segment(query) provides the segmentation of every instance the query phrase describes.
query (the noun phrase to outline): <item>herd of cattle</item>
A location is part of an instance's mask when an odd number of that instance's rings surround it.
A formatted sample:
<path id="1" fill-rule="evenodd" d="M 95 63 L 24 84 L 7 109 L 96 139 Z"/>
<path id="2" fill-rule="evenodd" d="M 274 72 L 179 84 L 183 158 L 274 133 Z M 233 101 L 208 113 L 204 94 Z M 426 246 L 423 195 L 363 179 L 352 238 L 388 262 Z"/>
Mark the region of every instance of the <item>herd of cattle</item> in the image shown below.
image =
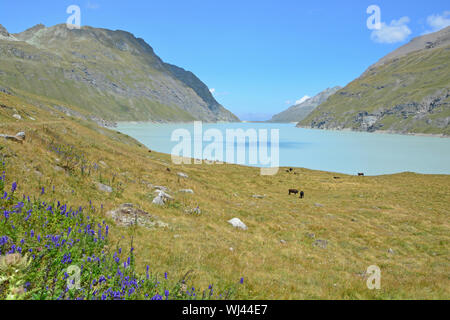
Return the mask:
<path id="1" fill-rule="evenodd" d="M 305 193 L 304 191 L 300 191 L 296 189 L 289 189 L 289 197 L 291 194 L 298 195 L 299 193 L 300 199 L 303 199 L 305 197 Z M 294 170 L 293 168 L 290 168 L 286 170 L 287 173 L 291 173 L 294 172 L 294 174 L 297 174 Z M 363 173 L 358 173 L 358 176 L 365 176 L 365 174 Z M 334 179 L 340 179 L 340 177 L 334 177 Z"/>

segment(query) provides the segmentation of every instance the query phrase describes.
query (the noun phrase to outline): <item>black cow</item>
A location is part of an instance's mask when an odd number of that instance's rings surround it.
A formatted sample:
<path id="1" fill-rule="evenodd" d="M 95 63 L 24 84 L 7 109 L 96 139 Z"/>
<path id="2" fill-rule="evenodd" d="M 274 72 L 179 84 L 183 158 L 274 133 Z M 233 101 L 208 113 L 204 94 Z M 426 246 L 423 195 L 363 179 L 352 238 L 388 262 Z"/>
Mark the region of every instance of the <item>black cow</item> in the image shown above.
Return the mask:
<path id="1" fill-rule="evenodd" d="M 299 190 L 295 189 L 289 189 L 289 195 L 293 194 L 297 195 L 299 192 Z"/>
<path id="2" fill-rule="evenodd" d="M 303 199 L 305 195 L 304 191 L 301 191 L 300 194 L 300 199 Z"/>

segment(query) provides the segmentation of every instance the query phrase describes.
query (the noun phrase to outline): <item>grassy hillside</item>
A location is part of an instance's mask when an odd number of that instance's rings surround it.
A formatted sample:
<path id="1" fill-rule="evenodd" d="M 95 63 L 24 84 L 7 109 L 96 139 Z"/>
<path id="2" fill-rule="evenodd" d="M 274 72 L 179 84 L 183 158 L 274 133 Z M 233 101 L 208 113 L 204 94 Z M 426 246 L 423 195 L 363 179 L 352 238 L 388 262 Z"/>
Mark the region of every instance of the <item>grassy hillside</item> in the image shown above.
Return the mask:
<path id="1" fill-rule="evenodd" d="M 192 269 L 190 281 L 195 287 L 207 288 L 210 283 L 220 288 L 232 287 L 243 277 L 244 283 L 233 297 L 247 299 L 439 299 L 450 299 L 449 258 L 449 228 L 450 178 L 442 175 L 423 175 L 408 173 L 374 177 L 338 176 L 342 179 L 333 179 L 336 174 L 295 168 L 296 174 L 281 171 L 275 176 L 260 176 L 258 169 L 234 165 L 206 165 L 176 166 L 171 164 L 170 156 L 149 151 L 134 140 L 117 132 L 60 113 L 43 102 L 41 108 L 13 96 L 0 93 L 0 133 L 11 134 L 25 130 L 27 137 L 23 144 L 0 139 L 0 159 L 5 161 L 7 167 L 6 186 L 17 182 L 17 195 L 26 194 L 38 197 L 44 187 L 46 192 L 42 197 L 48 202 L 61 199 L 75 208 L 95 206 L 95 219 L 104 220 L 110 225 L 110 241 L 128 244 L 133 240 L 137 270 L 145 275 L 145 265 L 162 278 L 166 271 L 171 279 L 180 279 Z M 131 228 L 116 225 L 106 213 L 125 203 L 132 203 L 167 223 L 169 227 Z M 368 291 L 364 273 L 370 265 L 378 265 L 382 271 L 381 290 Z M 175 200 L 162 207 L 151 204 L 155 194 L 152 186 L 167 186 Z M 240 218 L 248 227 L 247 231 L 236 230 L 226 222 L 235 217 Z M 304 200 L 287 194 L 288 188 L 300 188 L 307 194 Z M 98 181 L 113 188 L 111 193 L 100 191 L 96 185 Z M 202 210 L 200 216 L 185 213 L 198 206 Z M 179 189 L 194 189 L 194 194 L 179 193 Z M 189 178 L 179 178 L 178 172 L 185 172 Z M 16 120 L 12 114 L 20 114 L 23 120 Z M 253 195 L 266 195 L 262 200 Z"/>
<path id="2" fill-rule="evenodd" d="M 450 45 L 441 48 L 420 50 L 375 66 L 367 71 L 360 77 L 332 96 L 305 119 L 297 126 L 327 129 L 348 129 L 364 131 L 385 131 L 403 133 L 418 133 L 450 135 Z"/>

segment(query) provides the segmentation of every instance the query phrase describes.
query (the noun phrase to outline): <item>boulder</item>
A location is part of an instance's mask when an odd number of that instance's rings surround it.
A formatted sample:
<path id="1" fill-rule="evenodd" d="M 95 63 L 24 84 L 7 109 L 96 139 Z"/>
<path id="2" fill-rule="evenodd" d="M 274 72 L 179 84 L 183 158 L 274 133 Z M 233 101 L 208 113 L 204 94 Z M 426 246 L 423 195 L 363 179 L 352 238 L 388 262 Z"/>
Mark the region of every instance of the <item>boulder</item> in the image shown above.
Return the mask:
<path id="1" fill-rule="evenodd" d="M 24 132 L 20 132 L 15 135 L 15 136 L 4 134 L 0 134 L 0 138 L 4 138 L 4 139 L 19 143 L 23 143 L 24 140 L 25 142 L 25 134 Z"/>
<path id="2" fill-rule="evenodd" d="M 118 225 L 123 226 L 131 226 L 136 225 L 148 228 L 159 227 L 163 228 L 168 227 L 168 223 L 161 222 L 157 216 L 153 216 L 143 210 L 132 204 L 128 203 L 127 204 L 123 204 L 118 208 L 114 210 L 107 212 L 107 216 L 111 217 Z"/>
<path id="3" fill-rule="evenodd" d="M 96 185 L 98 190 L 101 191 L 109 193 L 112 193 L 113 192 L 113 188 L 109 186 L 98 182 Z"/>
<path id="4" fill-rule="evenodd" d="M 164 205 L 167 201 L 174 200 L 174 198 L 165 192 L 161 190 L 156 190 L 157 196 L 153 199 L 152 203 L 160 206 Z"/>
<path id="5" fill-rule="evenodd" d="M 191 189 L 183 189 L 178 191 L 181 193 L 185 193 L 194 194 L 194 191 Z"/>
<path id="6" fill-rule="evenodd" d="M 24 141 L 26 137 L 26 136 L 25 132 L 20 132 L 16 134 L 16 138 L 18 138 Z"/>
<path id="7" fill-rule="evenodd" d="M 23 118 L 18 114 L 14 114 L 13 117 L 18 120 L 21 120 Z"/>
<path id="8" fill-rule="evenodd" d="M 188 175 L 184 173 L 180 172 L 179 172 L 176 174 L 180 177 L 184 178 L 188 178 Z"/>
<path id="9" fill-rule="evenodd" d="M 164 199 L 162 197 L 158 196 L 154 198 L 152 202 L 152 203 L 156 205 L 163 206 L 165 203 Z"/>
<path id="10" fill-rule="evenodd" d="M 233 227 L 238 228 L 243 230 L 247 230 L 248 229 L 246 225 L 238 218 L 234 218 L 230 220 L 227 222 L 233 226 Z"/>
<path id="11" fill-rule="evenodd" d="M 174 200 L 174 198 L 170 195 L 164 191 L 160 190 L 156 190 L 155 193 L 157 193 L 157 196 L 161 197 L 168 200 Z"/>

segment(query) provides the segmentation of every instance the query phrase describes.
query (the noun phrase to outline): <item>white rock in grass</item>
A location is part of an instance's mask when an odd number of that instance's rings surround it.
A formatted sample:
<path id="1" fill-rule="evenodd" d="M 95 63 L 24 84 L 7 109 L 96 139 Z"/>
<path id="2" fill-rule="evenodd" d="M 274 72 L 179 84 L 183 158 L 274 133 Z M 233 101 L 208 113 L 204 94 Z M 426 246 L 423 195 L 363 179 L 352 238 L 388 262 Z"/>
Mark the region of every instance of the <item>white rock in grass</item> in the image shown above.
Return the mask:
<path id="1" fill-rule="evenodd" d="M 234 218 L 228 221 L 228 223 L 230 223 L 233 227 L 238 228 L 243 230 L 247 230 L 248 229 L 247 227 L 241 220 L 237 218 Z"/>
<path id="2" fill-rule="evenodd" d="M 13 117 L 18 120 L 21 120 L 23 118 L 18 114 L 14 114 Z"/>
<path id="3" fill-rule="evenodd" d="M 112 193 L 113 192 L 113 188 L 109 186 L 105 185 L 101 183 L 97 183 L 97 186 L 98 190 L 103 191 L 108 193 Z"/>
<path id="4" fill-rule="evenodd" d="M 20 139 L 25 140 L 26 136 L 25 132 L 20 132 L 16 134 L 16 138 Z"/>
<path id="5" fill-rule="evenodd" d="M 184 173 L 180 172 L 178 172 L 178 176 L 182 177 L 183 178 L 188 178 L 188 175 Z"/>
<path id="6" fill-rule="evenodd" d="M 157 198 L 158 197 L 160 197 L 164 199 L 165 200 L 174 200 L 174 198 L 170 195 L 164 191 L 160 190 L 157 190 L 154 192 L 158 194 Z"/>
<path id="7" fill-rule="evenodd" d="M 158 196 L 154 198 L 152 202 L 152 203 L 157 205 L 162 206 L 166 203 L 165 202 L 163 198 L 164 197 Z"/>
<path id="8" fill-rule="evenodd" d="M 183 189 L 178 192 L 183 193 L 195 194 L 193 193 L 195 192 L 191 189 Z"/>

